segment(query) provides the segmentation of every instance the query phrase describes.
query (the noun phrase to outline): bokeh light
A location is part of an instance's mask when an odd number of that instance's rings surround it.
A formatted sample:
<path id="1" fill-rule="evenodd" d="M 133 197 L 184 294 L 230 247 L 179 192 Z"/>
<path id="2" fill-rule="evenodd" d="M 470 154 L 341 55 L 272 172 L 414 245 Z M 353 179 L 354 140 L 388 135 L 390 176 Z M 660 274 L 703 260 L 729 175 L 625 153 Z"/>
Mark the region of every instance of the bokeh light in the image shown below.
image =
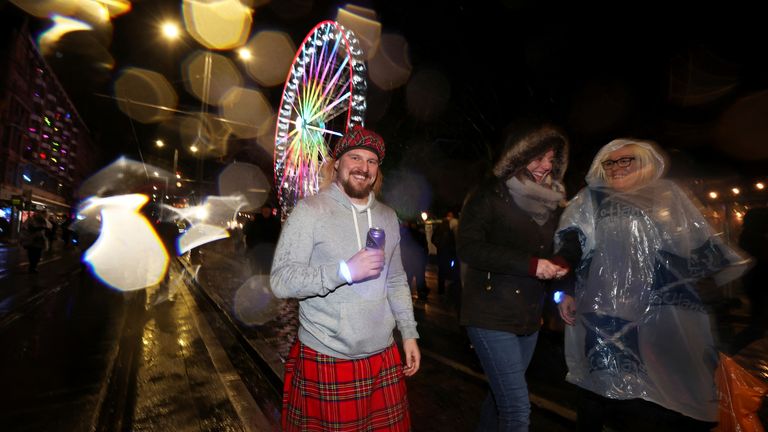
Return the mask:
<path id="1" fill-rule="evenodd" d="M 410 220 L 415 220 L 420 217 L 421 212 L 425 208 L 429 208 L 432 202 L 432 190 L 426 178 L 421 174 L 411 170 L 401 169 L 387 173 L 382 194 L 384 199 L 397 213 L 400 217 Z"/>
<path id="2" fill-rule="evenodd" d="M 251 164 L 236 162 L 227 166 L 221 173 L 218 179 L 219 195 L 224 196 L 242 196 L 245 201 L 241 209 L 247 211 L 252 211 L 261 207 L 268 197 L 271 187 L 270 182 L 259 167 Z"/>
<path id="3" fill-rule="evenodd" d="M 127 0 L 11 0 L 11 3 L 28 13 L 39 18 L 52 18 L 57 16 L 66 18 L 81 22 L 86 22 L 93 25 L 109 27 L 111 18 L 124 14 L 131 10 L 131 2 Z"/>
<path id="4" fill-rule="evenodd" d="M 237 212 L 241 210 L 245 202 L 243 196 L 208 196 L 203 204 L 184 208 L 168 208 L 177 214 L 179 219 L 183 219 L 188 221 L 193 225 L 204 223 L 223 228 L 230 226 L 232 222 L 236 220 Z"/>
<path id="5" fill-rule="evenodd" d="M 179 253 L 183 254 L 191 250 L 204 244 L 229 237 L 228 231 L 223 227 L 202 223 L 194 225 L 185 232 L 178 240 L 178 247 Z"/>
<path id="6" fill-rule="evenodd" d="M 247 325 L 262 325 L 277 317 L 280 309 L 281 301 L 275 297 L 271 290 L 269 282 L 269 275 L 254 275 L 247 280 L 237 291 L 234 298 L 234 312 L 238 320 Z"/>
<path id="7" fill-rule="evenodd" d="M 367 60 L 371 59 L 376 54 L 381 38 L 381 24 L 377 21 L 375 11 L 359 7 L 350 8 L 348 4 L 345 8 L 341 8 L 337 11 L 336 21 L 347 29 L 353 31 L 363 52 L 363 58 Z"/>
<path id="8" fill-rule="evenodd" d="M 46 18 L 55 15 L 72 15 L 78 8 L 78 0 L 11 0 L 11 3 L 15 5 L 29 14 L 41 18 Z"/>
<path id="9" fill-rule="evenodd" d="M 197 51 L 189 56 L 182 64 L 182 73 L 186 90 L 198 99 L 210 105 L 219 105 L 224 95 L 233 87 L 242 86 L 242 77 L 233 63 L 227 58 L 218 54 L 202 51 Z"/>
<path id="10" fill-rule="evenodd" d="M 221 157 L 227 154 L 229 137 L 231 133 L 229 126 L 223 121 L 217 117 L 209 113 L 197 113 L 199 114 L 181 117 L 178 121 L 179 135 L 182 145 L 197 157 L 208 158 Z"/>
<path id="11" fill-rule="evenodd" d="M 247 73 L 261 85 L 267 87 L 275 86 L 284 83 L 296 51 L 295 45 L 286 33 L 274 31 L 260 31 L 247 43 L 246 48 L 251 52 L 252 56 L 245 65 Z"/>
<path id="12" fill-rule="evenodd" d="M 192 226 L 179 238 L 178 245 L 179 253 L 183 254 L 194 248 L 206 243 L 229 237 L 228 229 L 236 220 L 236 216 L 245 203 L 245 199 L 241 196 L 224 197 L 220 196 L 207 197 L 203 205 L 184 208 L 168 208 L 176 213 L 178 218 L 188 221 Z"/>
<path id="13" fill-rule="evenodd" d="M 256 90 L 248 89 L 240 87 L 233 87 L 226 93 L 222 99 L 220 110 L 221 117 L 225 120 L 227 125 L 235 135 L 241 138 L 254 138 L 259 134 L 260 129 L 268 127 L 267 122 L 272 119 L 273 109 L 262 93 Z"/>
<path id="14" fill-rule="evenodd" d="M 178 98 L 172 86 L 164 76 L 156 72 L 144 69 L 131 67 L 124 70 L 115 83 L 115 94 L 120 110 L 130 117 L 142 123 L 152 123 L 164 121 L 172 117 L 177 106 Z"/>
<path id="15" fill-rule="evenodd" d="M 279 1 L 271 1 L 269 4 L 270 9 L 276 14 L 282 18 L 291 20 L 305 16 L 312 10 L 314 0 L 281 0 Z"/>
<path id="16" fill-rule="evenodd" d="M 98 0 L 98 2 L 104 5 L 107 9 L 111 17 L 115 17 L 126 13 L 131 10 L 131 1 L 127 0 Z"/>
<path id="17" fill-rule="evenodd" d="M 386 90 L 391 90 L 399 87 L 405 84 L 411 76 L 412 68 L 410 61 L 408 42 L 403 36 L 396 34 L 384 34 L 381 38 L 379 48 L 376 53 L 369 62 L 368 69 L 370 79 L 380 88 Z"/>
<path id="18" fill-rule="evenodd" d="M 407 86 L 406 93 L 407 109 L 410 115 L 422 121 L 429 121 L 438 117 L 445 109 L 450 98 L 451 89 L 449 81 L 441 72 L 430 69 L 423 69 L 414 74 Z"/>
<path id="19" fill-rule="evenodd" d="M 259 131 L 257 138 L 257 142 L 260 148 L 264 149 L 269 155 L 273 155 L 275 147 L 274 141 L 276 128 L 277 114 L 273 113 L 269 120 L 267 121 L 266 126 Z"/>
<path id="20" fill-rule="evenodd" d="M 717 147 L 729 155 L 742 160 L 759 160 L 768 158 L 768 145 L 764 144 L 768 141 L 768 124 L 765 120 L 768 116 L 768 91 L 763 91 L 743 98 L 737 101 L 725 111 L 719 120 L 717 127 Z"/>
<path id="21" fill-rule="evenodd" d="M 84 254 L 84 261 L 89 264 L 94 274 L 105 283 L 115 288 L 126 291 L 141 289 L 158 283 L 167 272 L 169 258 L 163 245 L 153 228 L 139 210 L 148 200 L 147 196 L 139 194 L 130 194 L 89 200 L 82 213 L 91 213 L 98 208 L 101 221 L 101 229 L 98 239 Z"/>
<path id="22" fill-rule="evenodd" d="M 140 162 L 121 157 L 91 176 L 82 183 L 78 190 L 78 195 L 85 197 L 99 197 L 109 195 L 128 194 L 136 192 L 153 181 L 152 177 L 170 178 L 174 175 L 168 171 Z M 156 171 L 157 176 L 153 175 Z"/>
<path id="23" fill-rule="evenodd" d="M 53 25 L 39 36 L 38 43 L 41 52 L 45 55 L 51 52 L 54 45 L 66 34 L 70 32 L 81 31 L 88 31 L 93 29 L 92 26 L 84 22 L 71 18 L 59 15 L 55 15 L 51 17 Z"/>
<path id="24" fill-rule="evenodd" d="M 185 25 L 191 36 L 201 44 L 210 49 L 217 49 L 221 50 L 230 49 L 241 46 L 245 43 L 250 32 L 252 22 L 251 9 L 244 5 L 238 0 L 219 0 L 215 1 L 195 0 L 184 0 L 182 7 Z"/>

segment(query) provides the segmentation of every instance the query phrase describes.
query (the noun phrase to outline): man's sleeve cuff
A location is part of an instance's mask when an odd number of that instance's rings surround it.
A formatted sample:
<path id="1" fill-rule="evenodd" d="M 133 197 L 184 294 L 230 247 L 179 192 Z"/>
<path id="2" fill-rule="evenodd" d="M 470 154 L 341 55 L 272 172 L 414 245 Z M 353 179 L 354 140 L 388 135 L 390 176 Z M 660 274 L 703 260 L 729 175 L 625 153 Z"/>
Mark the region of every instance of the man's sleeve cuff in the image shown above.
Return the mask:
<path id="1" fill-rule="evenodd" d="M 338 272 L 341 277 L 349 284 L 351 285 L 353 282 L 350 270 L 347 264 L 343 259 L 339 263 L 339 268 Z"/>

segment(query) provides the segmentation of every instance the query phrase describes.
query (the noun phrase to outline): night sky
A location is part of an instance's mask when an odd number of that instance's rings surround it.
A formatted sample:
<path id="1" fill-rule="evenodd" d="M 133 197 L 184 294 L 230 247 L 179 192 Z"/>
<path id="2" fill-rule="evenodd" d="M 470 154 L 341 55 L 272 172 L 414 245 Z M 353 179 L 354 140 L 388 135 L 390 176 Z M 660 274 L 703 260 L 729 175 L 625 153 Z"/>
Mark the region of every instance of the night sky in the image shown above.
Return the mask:
<path id="1" fill-rule="evenodd" d="M 415 173 L 432 186 L 431 206 L 440 209 L 459 206 L 469 187 L 481 178 L 499 149 L 508 126 L 522 117 L 544 117 L 563 127 L 572 139 L 572 159 L 567 179 L 571 195 L 580 186 L 586 168 L 599 147 L 616 137 L 631 136 L 655 140 L 670 153 L 673 165 L 671 174 L 678 177 L 739 176 L 747 182 L 768 174 L 768 38 L 762 29 L 764 18 L 754 10 L 735 5 L 703 10 L 701 6 L 654 6 L 645 2 L 584 7 L 577 2 L 494 1 L 452 0 L 433 2 L 393 0 L 353 2 L 377 10 L 383 33 L 397 33 L 408 39 L 413 70 L 410 84 L 388 92 L 370 86 L 368 126 L 380 132 L 388 143 L 388 155 L 383 167 L 385 174 Z M 179 64 L 196 43 L 171 47 L 159 38 L 156 27 L 161 20 L 180 16 L 179 1 L 135 0 L 132 11 L 113 20 L 113 35 L 77 33 L 66 36 L 48 59 L 102 148 L 105 163 L 122 154 L 137 159 L 139 151 L 151 155 L 159 127 L 130 121 L 106 95 L 113 94 L 112 86 L 122 67 L 137 66 L 161 72 L 173 83 L 180 82 Z M 278 0 L 256 8 L 252 33 L 265 29 L 286 31 L 297 46 L 317 21 L 335 18 L 337 8 L 347 2 Z M 221 164 L 236 160 L 256 163 L 270 175 L 271 155 L 249 139 L 232 142 L 228 156 L 206 164 L 206 173 L 215 173 Z M 407 108 L 409 90 L 440 102 L 431 118 L 414 118 Z M 89 48 L 88 37 L 111 41 L 107 48 L 116 61 L 112 70 L 95 65 L 105 53 Z M 199 110 L 200 104 L 177 85 L 181 108 Z M 275 107 L 278 103 L 282 86 L 262 89 Z M 38 32 L 48 25 L 43 21 L 32 21 L 33 31 Z M 13 13 L 15 7 L 3 1 L 0 13 Z M 192 163 L 182 158 L 182 168 Z"/>

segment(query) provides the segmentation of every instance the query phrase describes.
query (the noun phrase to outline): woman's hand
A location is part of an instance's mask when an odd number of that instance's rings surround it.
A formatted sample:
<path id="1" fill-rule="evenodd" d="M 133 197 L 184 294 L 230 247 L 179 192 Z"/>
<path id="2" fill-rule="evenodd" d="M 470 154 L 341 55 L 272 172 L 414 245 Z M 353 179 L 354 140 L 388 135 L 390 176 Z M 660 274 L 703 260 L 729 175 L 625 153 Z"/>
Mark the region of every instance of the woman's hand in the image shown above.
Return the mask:
<path id="1" fill-rule="evenodd" d="M 572 296 L 565 294 L 562 300 L 558 305 L 559 314 L 565 323 L 572 326 L 575 325 L 575 314 L 576 316 L 575 300 Z"/>
<path id="2" fill-rule="evenodd" d="M 545 259 L 538 259 L 536 271 L 536 277 L 540 279 L 550 279 L 563 277 L 567 274 L 568 270 L 567 268 L 558 265 L 549 260 Z"/>

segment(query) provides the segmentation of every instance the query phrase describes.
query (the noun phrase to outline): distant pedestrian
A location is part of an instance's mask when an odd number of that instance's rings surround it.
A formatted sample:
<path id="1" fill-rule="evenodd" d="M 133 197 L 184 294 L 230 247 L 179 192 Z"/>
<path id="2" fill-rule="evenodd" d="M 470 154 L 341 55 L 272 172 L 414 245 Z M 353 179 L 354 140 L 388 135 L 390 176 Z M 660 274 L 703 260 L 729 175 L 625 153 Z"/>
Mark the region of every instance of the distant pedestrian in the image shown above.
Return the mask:
<path id="1" fill-rule="evenodd" d="M 493 176 L 471 193 L 465 203 L 459 228 L 458 251 L 463 264 L 467 267 L 461 301 L 460 323 L 464 325 L 489 382 L 490 389 L 482 408 L 479 431 L 527 431 L 530 420 L 530 403 L 525 373 L 533 355 L 542 321 L 542 312 L 549 280 L 562 276 L 569 270 L 559 265 L 553 254 L 553 240 L 561 205 L 565 197 L 562 179 L 567 166 L 568 144 L 566 137 L 555 127 L 535 124 L 515 131 L 508 139 L 503 153 L 493 169 Z"/>
<path id="2" fill-rule="evenodd" d="M 376 199 L 374 191 L 380 187 L 379 165 L 385 154 L 384 141 L 378 134 L 356 126 L 338 142 L 322 168 L 324 184 L 318 194 L 301 200 L 287 219 L 277 247 L 270 280 L 272 289 L 278 298 L 299 298 L 299 332 L 285 365 L 282 422 L 283 431 L 410 431 L 410 421 L 405 376 L 412 376 L 419 370 L 421 358 L 411 296 L 401 262 L 399 226 L 395 212 Z M 386 238 L 370 248 L 366 246 L 367 233 L 374 226 L 384 231 Z M 393 335 L 396 326 L 401 334 L 405 359 L 404 366 Z"/>
<path id="3" fill-rule="evenodd" d="M 46 234 L 48 241 L 48 248 L 51 249 L 53 248 L 56 238 L 58 230 L 58 225 L 55 214 L 50 214 L 47 219 L 47 225 Z"/>
<path id="4" fill-rule="evenodd" d="M 71 246 L 72 232 L 71 227 L 72 219 L 67 215 L 61 225 L 62 235 L 61 235 L 63 243 L 65 248 L 69 248 Z"/>
<path id="5" fill-rule="evenodd" d="M 768 328 L 768 208 L 752 208 L 744 215 L 742 230 L 739 240 L 739 246 L 753 257 L 754 265 L 742 278 L 742 285 L 750 304 L 750 317 L 748 326 L 741 332 L 735 336 L 732 351 L 736 352 L 758 339 L 764 336 Z"/>
<path id="6" fill-rule="evenodd" d="M 448 211 L 445 217 L 435 229 L 432 236 L 432 242 L 435 246 L 437 250 L 438 278 L 438 294 L 444 294 L 449 280 L 454 283 L 459 283 L 458 261 L 456 250 L 456 237 L 458 230 L 458 221 L 454 216 L 453 211 Z"/>
<path id="7" fill-rule="evenodd" d="M 23 225 L 20 234 L 20 240 L 21 244 L 27 251 L 29 265 L 28 270 L 29 273 L 37 273 L 37 268 L 43 253 L 48 247 L 48 241 L 46 235 L 47 226 L 46 219 L 42 213 L 37 212 L 28 217 Z"/>
<path id="8" fill-rule="evenodd" d="M 255 215 L 253 219 L 246 222 L 243 228 L 243 235 L 245 243 L 245 254 L 252 274 L 268 274 L 271 267 L 274 254 L 274 249 L 280 236 L 281 226 L 279 218 L 273 214 L 273 208 L 269 205 L 265 205 L 260 209 L 260 213 Z"/>
<path id="9" fill-rule="evenodd" d="M 415 222 L 406 220 L 402 222 L 400 227 L 401 249 L 401 254 L 404 268 L 409 286 L 415 279 L 415 288 L 419 299 L 426 301 L 428 296 L 428 288 L 426 282 L 426 269 L 428 258 L 428 246 L 425 232 L 421 230 Z"/>

